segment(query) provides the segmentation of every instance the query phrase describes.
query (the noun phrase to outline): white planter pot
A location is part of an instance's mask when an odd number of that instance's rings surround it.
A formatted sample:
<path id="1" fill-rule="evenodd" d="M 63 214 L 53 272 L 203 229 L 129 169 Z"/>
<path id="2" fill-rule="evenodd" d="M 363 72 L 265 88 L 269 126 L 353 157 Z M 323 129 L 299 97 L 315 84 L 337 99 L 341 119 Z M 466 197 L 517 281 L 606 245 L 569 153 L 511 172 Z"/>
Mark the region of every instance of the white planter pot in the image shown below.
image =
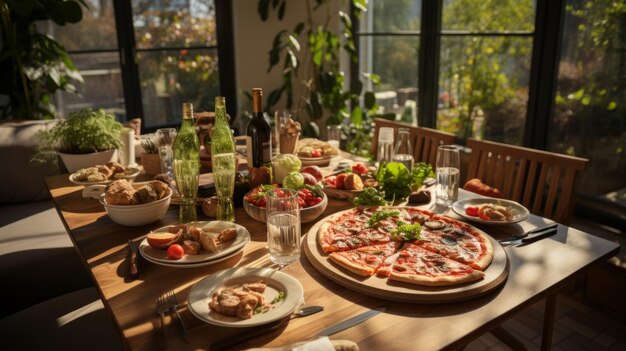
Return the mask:
<path id="1" fill-rule="evenodd" d="M 89 167 L 97 165 L 102 165 L 108 162 L 113 161 L 118 161 L 118 156 L 117 149 L 108 150 L 100 152 L 85 154 L 69 154 L 58 152 L 58 154 L 61 158 L 68 172 L 72 173 L 80 169 Z"/>

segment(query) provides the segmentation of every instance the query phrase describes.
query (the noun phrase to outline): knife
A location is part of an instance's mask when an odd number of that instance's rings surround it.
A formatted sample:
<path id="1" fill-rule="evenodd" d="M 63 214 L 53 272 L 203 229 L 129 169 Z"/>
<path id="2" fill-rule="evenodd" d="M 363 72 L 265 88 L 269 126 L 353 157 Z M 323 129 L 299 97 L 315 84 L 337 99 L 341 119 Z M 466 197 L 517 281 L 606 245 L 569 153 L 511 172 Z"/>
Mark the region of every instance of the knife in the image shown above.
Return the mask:
<path id="1" fill-rule="evenodd" d="M 515 234 L 511 237 L 505 239 L 497 240 L 500 242 L 506 242 L 513 241 L 519 239 L 524 238 L 532 234 L 536 234 L 545 232 L 546 231 L 550 231 L 555 229 L 558 227 L 558 223 L 553 223 L 551 224 L 546 226 L 540 227 L 535 228 L 527 231 L 521 234 Z"/>
<path id="2" fill-rule="evenodd" d="M 370 318 L 380 313 L 385 311 L 385 307 L 381 307 L 376 309 L 370 310 L 348 319 L 341 322 L 323 330 L 318 334 L 318 337 L 328 336 L 356 325 L 361 323 Z"/>
<path id="3" fill-rule="evenodd" d="M 500 241 L 500 244 L 505 245 L 511 245 L 528 244 L 556 234 L 558 230 L 556 226 L 549 228 L 542 231 L 532 233 L 527 235 L 523 237 L 512 238 L 505 240 Z"/>
<path id="4" fill-rule="evenodd" d="M 134 244 L 132 240 L 128 240 L 129 256 L 129 278 L 132 280 L 136 279 L 139 275 L 137 263 L 138 257 L 137 247 Z"/>

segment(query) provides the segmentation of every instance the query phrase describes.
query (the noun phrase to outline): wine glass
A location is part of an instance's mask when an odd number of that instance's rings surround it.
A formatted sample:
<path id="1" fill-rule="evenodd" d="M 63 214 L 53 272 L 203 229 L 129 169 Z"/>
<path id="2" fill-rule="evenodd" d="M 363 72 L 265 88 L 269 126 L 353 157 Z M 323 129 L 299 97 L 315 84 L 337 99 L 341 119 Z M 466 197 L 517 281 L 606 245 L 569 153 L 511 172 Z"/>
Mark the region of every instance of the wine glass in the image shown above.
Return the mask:
<path id="1" fill-rule="evenodd" d="M 279 188 L 268 193 L 266 203 L 267 225 L 268 247 L 270 259 L 273 263 L 279 265 L 280 269 L 298 260 L 300 256 L 301 236 L 300 238 L 301 228 L 300 214 L 297 191 L 289 189 Z"/>
<path id="2" fill-rule="evenodd" d="M 449 207 L 458 199 L 458 193 L 460 177 L 460 159 L 459 148 L 454 145 L 442 145 L 438 147 L 436 165 L 436 169 L 437 185 L 436 190 L 437 204 Z"/>
<path id="3" fill-rule="evenodd" d="M 156 130 L 156 140 L 159 148 L 159 152 L 161 163 L 161 172 L 166 173 L 169 177 L 173 177 L 173 151 L 172 147 L 177 134 L 176 128 L 162 128 Z"/>

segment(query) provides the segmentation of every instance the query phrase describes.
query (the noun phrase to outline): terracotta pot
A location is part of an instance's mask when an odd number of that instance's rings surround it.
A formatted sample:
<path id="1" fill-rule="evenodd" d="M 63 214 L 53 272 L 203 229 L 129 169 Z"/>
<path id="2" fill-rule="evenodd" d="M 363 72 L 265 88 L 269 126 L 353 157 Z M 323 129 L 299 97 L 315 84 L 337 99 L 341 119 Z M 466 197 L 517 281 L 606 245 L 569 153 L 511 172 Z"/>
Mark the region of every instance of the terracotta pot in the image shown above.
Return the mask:
<path id="1" fill-rule="evenodd" d="M 113 149 L 100 152 L 84 154 L 69 154 L 57 152 L 66 168 L 68 172 L 72 173 L 80 169 L 89 167 L 97 165 L 103 165 L 111 161 L 118 161 L 118 154 L 117 149 Z"/>
<path id="2" fill-rule="evenodd" d="M 148 174 L 156 175 L 161 173 L 161 167 L 160 156 L 157 154 L 142 153 L 140 159 L 141 164 L 145 172 Z"/>

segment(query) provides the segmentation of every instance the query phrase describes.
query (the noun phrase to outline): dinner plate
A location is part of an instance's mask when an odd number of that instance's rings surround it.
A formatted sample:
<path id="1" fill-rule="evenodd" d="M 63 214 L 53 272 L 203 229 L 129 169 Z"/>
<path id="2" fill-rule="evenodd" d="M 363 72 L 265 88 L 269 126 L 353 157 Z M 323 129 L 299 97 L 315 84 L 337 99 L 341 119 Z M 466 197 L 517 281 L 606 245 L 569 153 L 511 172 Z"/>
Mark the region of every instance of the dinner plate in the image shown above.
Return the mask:
<path id="1" fill-rule="evenodd" d="M 294 312 L 303 299 L 303 288 L 299 281 L 287 274 L 280 271 L 268 268 L 249 268 L 242 267 L 218 271 L 202 279 L 191 288 L 188 299 L 188 308 L 196 317 L 205 322 L 219 326 L 239 328 L 256 326 L 272 322 L 288 316 Z M 269 311 L 253 315 L 252 318 L 243 320 L 238 318 L 225 316 L 210 310 L 209 305 L 214 291 L 221 288 L 243 284 L 263 282 L 267 285 L 264 295 L 266 301 L 271 302 L 282 291 L 285 295 L 284 300 L 276 302 Z"/>
<path id="2" fill-rule="evenodd" d="M 316 157 L 305 157 L 299 156 L 297 157 L 301 160 L 302 166 L 316 165 L 319 166 L 325 166 L 329 165 L 331 160 L 333 156 L 329 155 L 328 156 Z"/>
<path id="3" fill-rule="evenodd" d="M 528 218 L 530 214 L 529 210 L 517 202 L 503 199 L 484 197 L 477 197 L 457 201 L 453 203 L 452 208 L 455 213 L 468 220 L 478 223 L 489 225 L 501 225 L 517 223 Z M 510 209 L 512 213 L 512 220 L 506 221 L 484 220 L 478 217 L 470 216 L 466 214 L 466 207 L 471 206 L 477 207 L 486 204 L 501 205 Z"/>
<path id="4" fill-rule="evenodd" d="M 75 172 L 70 174 L 69 178 L 70 182 L 74 183 L 74 184 L 87 186 L 92 185 L 101 185 L 108 184 L 115 180 L 121 179 L 125 179 L 130 181 L 137 177 L 141 171 L 139 168 L 130 167 L 129 170 L 133 171 L 128 174 L 104 181 L 97 181 L 93 182 L 76 180 L 75 178 L 79 172 Z"/>
<path id="5" fill-rule="evenodd" d="M 215 259 L 207 261 L 195 263 L 186 263 L 182 264 L 176 262 L 178 261 L 170 260 L 167 262 L 157 261 L 143 255 L 141 256 L 149 262 L 159 265 L 167 267 L 176 268 L 193 268 L 209 266 L 215 264 L 225 261 L 239 254 L 245 247 L 241 247 L 240 249 L 220 258 Z"/>
<path id="6" fill-rule="evenodd" d="M 218 245 L 218 252 L 208 253 L 201 250 L 199 254 L 193 255 L 188 254 L 179 260 L 172 260 L 167 258 L 167 251 L 152 248 L 147 242 L 147 238 L 142 241 L 139 246 L 139 251 L 143 257 L 151 261 L 155 261 L 170 264 L 176 265 L 200 263 L 214 260 L 223 257 L 241 249 L 249 242 L 251 237 L 249 231 L 244 227 L 234 223 L 223 221 L 205 221 L 201 222 L 192 222 L 187 225 L 194 225 L 203 229 L 204 231 L 217 234 L 222 230 L 228 228 L 237 228 L 237 236 L 234 240 Z M 167 232 L 168 226 L 154 230 L 153 232 Z"/>

